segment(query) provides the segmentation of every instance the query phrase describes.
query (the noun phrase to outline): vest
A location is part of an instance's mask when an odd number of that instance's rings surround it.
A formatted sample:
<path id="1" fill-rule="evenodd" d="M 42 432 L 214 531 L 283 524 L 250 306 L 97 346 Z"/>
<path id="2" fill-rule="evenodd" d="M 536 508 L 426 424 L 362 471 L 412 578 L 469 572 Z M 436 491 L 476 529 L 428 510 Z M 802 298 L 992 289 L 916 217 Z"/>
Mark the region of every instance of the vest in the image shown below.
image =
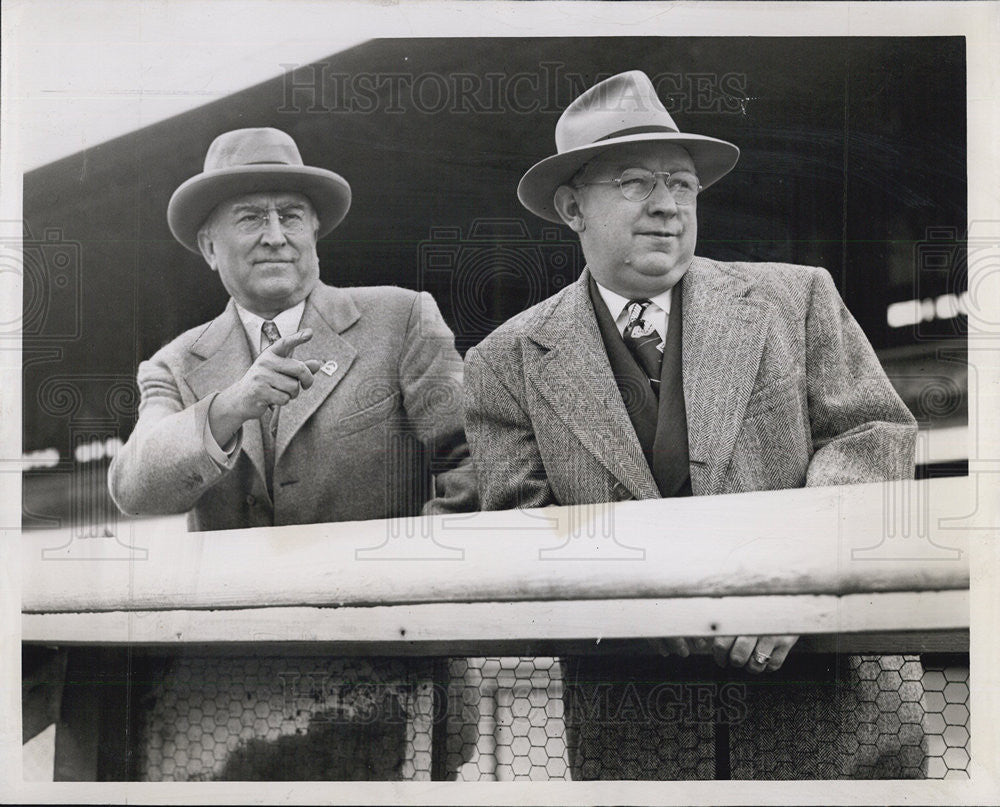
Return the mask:
<path id="1" fill-rule="evenodd" d="M 681 282 L 673 286 L 661 373 L 660 395 L 658 400 L 642 370 L 626 346 L 592 276 L 589 282 L 590 295 L 611 368 L 645 457 L 661 495 L 667 497 L 691 495 L 686 414 L 683 389 L 681 337 L 682 331 L 682 303 Z"/>

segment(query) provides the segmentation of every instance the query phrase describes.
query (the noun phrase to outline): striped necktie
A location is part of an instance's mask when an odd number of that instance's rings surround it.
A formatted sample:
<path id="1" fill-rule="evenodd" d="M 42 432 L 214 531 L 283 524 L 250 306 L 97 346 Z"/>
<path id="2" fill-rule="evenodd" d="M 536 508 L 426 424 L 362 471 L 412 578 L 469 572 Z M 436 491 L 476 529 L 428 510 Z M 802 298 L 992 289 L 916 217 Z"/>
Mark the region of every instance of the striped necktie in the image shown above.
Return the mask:
<path id="1" fill-rule="evenodd" d="M 261 332 L 260 351 L 262 352 L 268 348 L 281 338 L 275 323 L 272 321 L 266 321 L 262 323 Z"/>
<path id="2" fill-rule="evenodd" d="M 647 376 L 654 392 L 658 394 L 660 381 L 664 342 L 651 322 L 644 319 L 644 314 L 651 301 L 647 299 L 629 301 L 626 307 L 629 319 L 623 330 L 623 340 L 631 353 Z"/>
<path id="3" fill-rule="evenodd" d="M 264 321 L 261 327 L 261 337 L 260 348 L 261 352 L 269 348 L 281 338 L 280 332 L 273 321 Z M 269 423 L 269 426 L 272 437 L 276 435 L 277 430 L 278 410 L 278 406 L 271 406 L 264 417 Z"/>
<path id="4" fill-rule="evenodd" d="M 273 500 L 273 473 L 275 458 L 275 448 L 279 408 L 273 405 L 265 411 L 260 420 L 264 453 L 266 480 L 268 491 Z M 273 321 L 265 321 L 261 327 L 261 339 L 260 344 L 261 352 L 269 348 L 280 339 L 280 333 Z"/>

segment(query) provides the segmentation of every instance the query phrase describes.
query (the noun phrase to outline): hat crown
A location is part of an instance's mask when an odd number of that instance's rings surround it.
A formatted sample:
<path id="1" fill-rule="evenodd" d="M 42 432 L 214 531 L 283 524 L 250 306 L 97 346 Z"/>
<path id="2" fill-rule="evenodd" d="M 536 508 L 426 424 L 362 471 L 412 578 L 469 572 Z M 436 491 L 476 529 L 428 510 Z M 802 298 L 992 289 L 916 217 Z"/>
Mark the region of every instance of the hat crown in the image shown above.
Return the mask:
<path id="1" fill-rule="evenodd" d="M 326 235 L 342 221 L 351 205 L 351 187 L 343 177 L 327 169 L 304 164 L 296 144 L 289 134 L 275 128 L 261 127 L 240 129 L 222 133 L 213 140 L 206 154 L 203 171 L 182 183 L 173 193 L 168 204 L 167 217 L 171 232 L 187 249 L 199 254 L 198 231 L 216 206 L 225 200 L 246 194 L 292 192 L 304 195 L 309 199 L 319 218 L 318 237 Z"/>
<path id="2" fill-rule="evenodd" d="M 290 135 L 279 129 L 266 128 L 248 128 L 228 131 L 215 138 L 208 150 L 204 164 L 204 172 L 256 164 L 278 164 L 296 166 L 302 166 L 303 162 L 296 144 Z"/>
<path id="3" fill-rule="evenodd" d="M 558 154 L 615 137 L 648 132 L 680 132 L 672 118 L 660 101 L 648 76 L 643 71 L 635 70 L 615 75 L 593 86 L 573 101 L 561 115 L 556 126 L 555 137 Z"/>

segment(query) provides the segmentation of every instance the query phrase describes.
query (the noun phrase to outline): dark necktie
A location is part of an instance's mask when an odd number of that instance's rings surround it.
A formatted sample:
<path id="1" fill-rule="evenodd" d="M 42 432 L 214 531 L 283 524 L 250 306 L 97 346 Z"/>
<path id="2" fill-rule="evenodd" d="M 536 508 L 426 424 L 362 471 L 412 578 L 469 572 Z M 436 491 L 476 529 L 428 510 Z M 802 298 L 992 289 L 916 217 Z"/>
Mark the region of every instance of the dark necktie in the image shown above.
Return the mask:
<path id="1" fill-rule="evenodd" d="M 265 464 L 266 481 L 269 493 L 273 497 L 273 470 L 275 458 L 275 447 L 279 408 L 275 406 L 270 406 L 261 417 L 261 425 Z M 261 327 L 261 353 L 280 339 L 280 333 L 273 321 L 265 321 Z"/>
<path id="2" fill-rule="evenodd" d="M 264 321 L 261 327 L 262 336 L 261 343 L 261 351 L 265 350 L 281 338 L 280 333 L 273 321 Z"/>
<path id="3" fill-rule="evenodd" d="M 653 390 L 658 394 L 660 382 L 664 343 L 653 324 L 643 318 L 647 307 L 651 304 L 651 300 L 634 300 L 627 303 L 628 320 L 623 330 L 623 339 L 630 352 L 647 375 Z"/>
<path id="4" fill-rule="evenodd" d="M 261 327 L 262 338 L 261 339 L 261 352 L 269 348 L 281 338 L 280 333 L 273 321 L 265 321 Z M 278 406 L 271 406 L 264 417 L 269 419 L 270 429 L 272 436 L 276 435 L 277 430 Z"/>

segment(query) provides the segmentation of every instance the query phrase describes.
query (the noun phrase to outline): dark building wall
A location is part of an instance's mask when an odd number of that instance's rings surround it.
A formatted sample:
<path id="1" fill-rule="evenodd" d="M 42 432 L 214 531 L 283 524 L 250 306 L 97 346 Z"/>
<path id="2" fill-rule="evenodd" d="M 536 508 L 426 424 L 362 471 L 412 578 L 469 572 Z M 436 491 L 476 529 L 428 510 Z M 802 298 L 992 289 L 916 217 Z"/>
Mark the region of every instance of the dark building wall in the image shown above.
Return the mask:
<path id="1" fill-rule="evenodd" d="M 54 446 L 69 454 L 66 409 L 52 403 L 54 377 L 69 376 L 77 396 L 73 417 L 117 420 L 123 439 L 132 426 L 134 402 L 126 391 L 138 363 L 180 332 L 218 314 L 227 295 L 201 259 L 173 242 L 164 217 L 171 191 L 200 169 L 208 145 L 219 132 L 245 126 L 276 126 L 295 136 L 305 161 L 341 172 L 351 182 L 355 200 L 346 222 L 319 245 L 323 280 L 342 285 L 390 283 L 433 292 L 464 350 L 509 316 L 559 289 L 582 268 L 570 230 L 545 224 L 520 208 L 514 192 L 520 176 L 535 161 L 553 152 L 554 122 L 573 97 L 596 80 L 624 69 L 643 69 L 653 78 L 681 129 L 730 139 L 744 152 L 734 173 L 699 198 L 699 254 L 722 259 L 778 260 L 826 266 L 876 347 L 884 349 L 942 336 L 964 338 L 961 319 L 891 330 L 885 324 L 886 303 L 958 290 L 953 271 L 918 271 L 917 245 L 932 227 L 943 233 L 954 264 L 966 221 L 965 47 L 963 38 L 653 38 L 376 40 L 36 170 L 23 181 L 26 230 L 24 436 L 26 450 Z M 430 266 L 431 254 L 444 257 L 444 265 Z M 109 389 L 120 390 L 109 408 Z"/>

